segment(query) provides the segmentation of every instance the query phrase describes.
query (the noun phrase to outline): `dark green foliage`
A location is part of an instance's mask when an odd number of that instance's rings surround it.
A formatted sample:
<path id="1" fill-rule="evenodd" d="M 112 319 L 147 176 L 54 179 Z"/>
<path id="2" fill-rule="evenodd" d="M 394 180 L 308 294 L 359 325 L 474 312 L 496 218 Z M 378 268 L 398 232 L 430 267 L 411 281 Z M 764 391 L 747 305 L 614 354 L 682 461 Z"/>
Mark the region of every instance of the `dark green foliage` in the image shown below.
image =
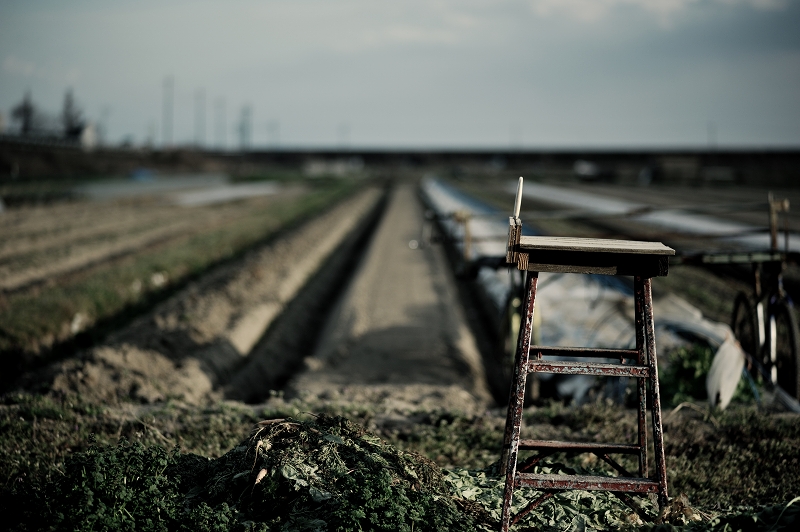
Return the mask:
<path id="1" fill-rule="evenodd" d="M 87 451 L 70 455 L 65 462 L 65 470 L 41 485 L 26 484 L 5 494 L 0 509 L 10 530 L 131 531 L 206 530 L 229 530 L 236 523 L 234 510 L 225 504 L 213 509 L 204 504 L 192 509 L 185 505 L 185 489 L 206 467 L 209 460 L 193 455 L 181 455 L 176 448 L 171 453 L 158 446 L 145 446 L 139 443 L 129 444 L 124 440 L 115 446 L 91 445 Z"/>
<path id="2" fill-rule="evenodd" d="M 62 496 L 50 502 L 52 523 L 59 529 L 84 530 L 134 530 L 138 529 L 163 530 L 174 528 L 176 518 L 180 511 L 181 497 L 177 490 L 175 481 L 165 474 L 168 467 L 175 462 L 175 456 L 158 447 L 146 447 L 140 444 L 128 445 L 123 442 L 116 447 L 106 448 L 91 447 L 86 453 L 73 455 L 67 459 L 65 475 L 56 481 L 55 491 Z"/>
<path id="3" fill-rule="evenodd" d="M 800 493 L 800 419 L 794 413 L 769 416 L 754 408 L 741 408 L 729 411 L 709 419 L 710 423 L 698 415 L 693 418 L 687 415 L 680 425 L 673 425 L 665 435 L 668 473 L 671 486 L 690 495 L 693 503 L 707 507 L 746 505 L 769 505 L 784 501 Z"/>
<path id="4" fill-rule="evenodd" d="M 392 431 L 391 440 L 402 449 L 410 449 L 434 459 L 440 465 L 450 467 L 459 467 L 482 468 L 488 466 L 497 460 L 500 455 L 504 426 L 488 416 L 467 417 L 462 414 L 447 412 L 434 412 L 417 416 L 414 423 Z"/>
<path id="5" fill-rule="evenodd" d="M 48 509 L 58 500 L 67 461 L 87 451 L 89 435 L 94 432 L 101 451 L 123 453 L 114 446 L 119 439 L 170 449 L 179 444 L 183 452 L 176 456 L 164 451 L 171 462 L 164 475 L 176 483 L 181 498 L 200 485 L 192 495 L 191 513 L 181 513 L 181 522 L 198 530 L 270 530 L 284 526 L 313 530 L 318 518 L 302 512 L 319 511 L 323 503 L 333 512 L 332 501 L 314 501 L 309 488 L 285 489 L 288 503 L 304 495 L 316 506 L 299 505 L 289 521 L 268 523 L 243 514 L 240 502 L 252 501 L 255 511 L 268 512 L 250 492 L 261 466 L 256 464 L 248 429 L 260 419 L 281 418 L 312 419 L 308 412 L 339 414 L 377 428 L 381 437 L 395 446 L 390 452 L 404 455 L 398 449 L 419 452 L 440 464 L 484 468 L 498 458 L 505 412 L 500 409 L 472 417 L 445 412 L 411 412 L 402 423 L 376 424 L 383 412 L 375 405 L 290 402 L 276 400 L 256 408 L 228 403 L 198 408 L 169 402 L 157 407 L 101 407 L 68 398 L 16 394 L 0 398 L 0 512 L 4 529 L 17 522 L 16 530 L 51 529 L 53 522 Z M 800 493 L 800 423 L 797 415 L 772 413 L 736 404 L 724 412 L 709 413 L 698 407 L 665 412 L 665 438 L 670 494 L 686 493 L 690 504 L 708 519 L 720 513 L 724 516 L 753 515 L 762 508 L 786 502 Z M 584 441 L 632 441 L 636 431 L 634 413 L 609 403 L 598 402 L 573 409 L 557 403 L 525 410 L 524 437 Z M 328 460 L 319 453 L 331 447 L 341 456 L 349 456 L 342 445 L 322 439 L 310 429 L 318 426 L 300 424 L 301 430 L 272 435 L 273 449 L 284 449 L 271 457 L 296 455 L 307 464 Z M 502 488 L 488 472 L 479 478 L 473 469 L 468 483 L 460 472 L 448 473 L 448 486 L 461 500 L 454 500 L 465 513 L 465 502 L 481 505 L 493 515 Z M 536 519 L 578 509 L 585 517 L 605 507 L 604 502 L 587 513 L 584 496 L 574 500 L 562 494 L 545 505 Z M 338 510 L 358 512 L 355 496 L 365 500 L 382 487 L 380 478 L 362 487 L 359 468 L 349 475 L 358 486 Z M 601 461 L 563 455 L 551 458 L 570 467 L 610 473 Z M 266 490 L 270 479 L 285 487 L 297 482 L 274 472 L 257 486 Z M 425 499 L 406 485 L 402 493 L 411 502 Z M 383 447 L 368 447 L 349 437 L 363 449 L 380 457 Z M 239 460 L 228 463 L 203 457 L 218 458 L 230 450 L 227 458 Z M 212 499 L 213 493 L 224 494 L 227 488 L 231 499 Z M 478 524 L 486 523 L 480 512 L 471 512 Z M 219 492 L 208 481 L 217 475 Z M 348 477 L 335 486 L 345 491 Z M 259 450 L 259 464 L 265 463 L 265 454 Z M 414 530 L 421 530 L 422 522 L 414 521 Z M 332 517 L 327 518 L 327 529 L 332 530 Z M 413 510 L 406 509 L 405 519 L 409 520 Z M 385 468 L 394 480 L 396 470 Z M 233 479 L 236 473 L 247 471 L 245 476 Z M 382 496 L 373 496 L 378 508 Z M 279 502 L 274 516 L 284 509 Z"/>
<path id="6" fill-rule="evenodd" d="M 705 380 L 713 360 L 714 352 L 709 346 L 694 345 L 689 348 L 679 348 L 671 354 L 668 367 L 660 377 L 662 399 L 665 404 L 675 406 L 681 402 L 707 398 Z"/>
<path id="7" fill-rule="evenodd" d="M 178 530 L 367 530 L 403 531 L 420 530 L 474 530 L 471 518 L 461 513 L 449 494 L 439 467 L 419 455 L 400 451 L 344 418 L 320 416 L 316 422 L 281 420 L 271 422 L 218 460 L 123 441 L 115 446 L 91 445 L 87 451 L 67 456 L 63 471 L 42 484 L 22 484 L 6 493 L 0 507 L 11 530 L 138 530 L 155 531 Z"/>

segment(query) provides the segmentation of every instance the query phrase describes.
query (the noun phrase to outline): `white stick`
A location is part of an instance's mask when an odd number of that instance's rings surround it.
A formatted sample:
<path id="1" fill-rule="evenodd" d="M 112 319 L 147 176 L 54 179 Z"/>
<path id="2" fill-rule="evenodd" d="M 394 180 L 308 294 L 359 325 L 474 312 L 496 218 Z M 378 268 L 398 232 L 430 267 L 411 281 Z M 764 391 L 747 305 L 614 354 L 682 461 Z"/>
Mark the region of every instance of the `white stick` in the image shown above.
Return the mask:
<path id="1" fill-rule="evenodd" d="M 515 201 L 514 210 L 514 217 L 517 218 L 519 217 L 521 205 L 522 197 L 523 178 L 521 175 L 519 178 Z"/>

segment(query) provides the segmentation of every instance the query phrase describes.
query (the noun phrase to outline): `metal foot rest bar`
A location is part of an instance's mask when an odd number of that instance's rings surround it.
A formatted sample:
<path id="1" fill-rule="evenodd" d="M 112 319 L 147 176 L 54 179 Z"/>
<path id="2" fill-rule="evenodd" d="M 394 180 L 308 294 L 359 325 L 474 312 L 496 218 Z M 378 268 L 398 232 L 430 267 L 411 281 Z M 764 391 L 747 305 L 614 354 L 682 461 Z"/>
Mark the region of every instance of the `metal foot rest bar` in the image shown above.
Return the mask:
<path id="1" fill-rule="evenodd" d="M 572 375 L 594 375 L 623 377 L 646 378 L 650 376 L 649 367 L 636 365 L 611 364 L 576 362 L 548 361 L 530 361 L 527 366 L 527 373 L 537 372 Z"/>
<path id="2" fill-rule="evenodd" d="M 507 532 L 511 526 L 558 492 L 566 490 L 601 490 L 611 492 L 645 518 L 649 518 L 627 494 L 657 494 L 662 509 L 668 498 L 653 316 L 651 278 L 668 274 L 668 257 L 675 251 L 660 243 L 571 238 L 522 236 L 522 222 L 518 219 L 522 182 L 521 177 L 513 216 L 509 220 L 509 235 L 506 262 L 527 273 L 523 306 L 508 407 L 501 468 L 505 481 L 500 531 Z M 635 443 L 570 442 L 550 440 L 520 439 L 527 374 L 541 373 L 635 378 L 638 402 L 636 411 L 638 436 Z M 556 347 L 531 345 L 535 299 L 538 276 L 541 271 L 549 272 L 630 275 L 634 277 L 634 324 L 637 349 L 601 349 L 586 347 Z M 543 474 L 529 471 L 544 458 L 558 452 L 595 454 L 619 473 L 618 477 L 587 475 Z M 514 489 L 528 486 L 543 493 L 515 516 L 511 512 Z M 647 451 L 647 403 L 652 404 L 652 423 L 655 475 L 649 475 Z M 611 458 L 610 453 L 638 456 L 638 474 L 633 474 Z M 517 465 L 519 451 L 532 451 L 536 454 Z M 594 362 L 563 360 L 572 358 L 598 358 L 607 360 Z"/>
<path id="3" fill-rule="evenodd" d="M 519 450 L 553 450 L 565 452 L 619 453 L 622 454 L 635 454 L 639 453 L 641 449 L 638 445 L 632 444 L 599 443 L 597 442 L 578 442 L 546 440 L 519 439 Z"/>
<path id="4" fill-rule="evenodd" d="M 618 358 L 622 360 L 630 359 L 635 360 L 638 356 L 638 350 L 620 349 L 606 349 L 592 348 L 570 347 L 556 347 L 534 345 L 530 347 L 530 354 L 539 358 L 546 356 L 555 357 L 572 357 L 595 358 L 605 358 L 609 359 Z"/>
<path id="5" fill-rule="evenodd" d="M 657 493 L 660 487 L 658 482 L 647 478 L 607 477 L 599 476 L 579 475 L 542 474 L 518 473 L 515 482 L 515 487 L 528 487 L 543 490 L 551 489 L 562 490 L 611 491 L 641 493 Z"/>

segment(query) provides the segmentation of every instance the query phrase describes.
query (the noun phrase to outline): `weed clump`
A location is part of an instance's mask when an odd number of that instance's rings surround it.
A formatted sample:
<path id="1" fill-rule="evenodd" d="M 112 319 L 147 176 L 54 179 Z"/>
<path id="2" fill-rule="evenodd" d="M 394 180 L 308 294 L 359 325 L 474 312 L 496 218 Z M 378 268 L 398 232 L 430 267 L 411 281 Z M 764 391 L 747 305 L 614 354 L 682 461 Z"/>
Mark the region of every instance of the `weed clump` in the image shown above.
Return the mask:
<path id="1" fill-rule="evenodd" d="M 387 531 L 438 530 L 474 531 L 475 521 L 456 504 L 436 463 L 419 455 L 401 451 L 343 418 L 321 415 L 313 421 L 299 421 L 288 418 L 261 422 L 249 437 L 217 460 L 136 443 L 105 447 L 93 445 L 85 452 L 72 454 L 65 461 L 63 474 L 53 475 L 49 482 L 16 490 L 0 507 L 10 518 L 11 530 L 364 530 Z"/>
<path id="2" fill-rule="evenodd" d="M 64 470 L 52 475 L 49 481 L 38 484 L 26 484 L 11 492 L 7 507 L 2 509 L 11 530 L 144 530 L 175 530 L 182 517 L 183 498 L 178 487 L 178 481 L 169 474 L 181 458 L 176 449 L 171 453 L 160 447 L 154 446 L 147 447 L 139 443 L 129 444 L 123 440 L 118 446 L 108 447 L 92 444 L 87 451 L 69 456 L 64 463 Z"/>
<path id="3" fill-rule="evenodd" d="M 287 527 L 302 530 L 384 530 L 388 531 L 435 530 L 474 530 L 471 520 L 459 511 L 449 493 L 440 470 L 435 463 L 417 454 L 400 451 L 342 417 L 319 416 L 314 422 L 304 422 L 287 419 L 262 422 L 250 438 L 219 459 L 209 464 L 204 481 L 188 493 L 187 500 L 190 505 L 204 503 L 212 507 L 222 504 L 237 508 L 246 520 L 265 524 L 267 528 Z"/>

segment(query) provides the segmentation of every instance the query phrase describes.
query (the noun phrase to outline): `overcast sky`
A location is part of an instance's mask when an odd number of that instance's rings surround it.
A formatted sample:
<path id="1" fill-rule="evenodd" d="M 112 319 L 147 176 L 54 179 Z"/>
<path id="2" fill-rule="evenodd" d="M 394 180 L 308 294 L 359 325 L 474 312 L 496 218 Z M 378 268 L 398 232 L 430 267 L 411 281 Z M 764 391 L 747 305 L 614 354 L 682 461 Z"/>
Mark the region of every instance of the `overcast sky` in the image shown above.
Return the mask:
<path id="1" fill-rule="evenodd" d="M 10 110 L 29 88 L 36 104 L 54 114 L 59 111 L 66 89 L 70 86 L 88 118 L 106 123 L 110 140 L 162 141 L 163 80 L 170 75 L 174 81 L 174 141 L 190 144 L 198 133 L 195 121 L 198 90 L 205 94 L 205 141 L 212 146 L 223 140 L 220 108 L 225 108 L 224 138 L 230 148 L 238 145 L 237 123 L 245 104 L 253 108 L 253 145 L 383 147 L 413 148 L 462 147 L 703 147 L 713 138 L 719 146 L 800 146 L 800 0 L 533 0 L 455 1 L 415 0 L 158 1 L 73 0 L 69 1 L 0 0 L 0 109 L 8 125 Z"/>

